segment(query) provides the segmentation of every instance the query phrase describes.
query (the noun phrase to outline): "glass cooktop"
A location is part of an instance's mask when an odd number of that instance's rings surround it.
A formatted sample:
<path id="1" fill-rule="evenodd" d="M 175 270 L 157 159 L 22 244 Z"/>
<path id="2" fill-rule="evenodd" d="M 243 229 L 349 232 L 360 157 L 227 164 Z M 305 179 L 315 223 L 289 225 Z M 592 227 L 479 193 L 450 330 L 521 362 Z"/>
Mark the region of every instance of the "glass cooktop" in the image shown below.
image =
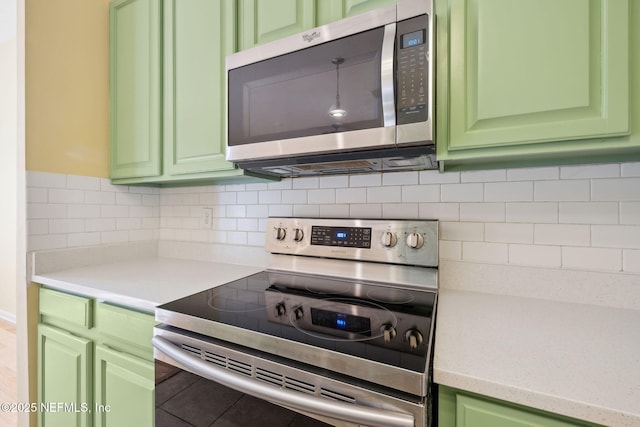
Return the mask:
<path id="1" fill-rule="evenodd" d="M 425 372 L 431 340 L 431 320 L 435 303 L 436 293 L 430 290 L 406 289 L 385 285 L 357 282 L 332 278 L 301 275 L 272 271 L 265 271 L 159 306 L 158 310 L 165 310 L 175 316 L 185 315 L 206 322 L 208 334 L 216 339 L 216 325 L 223 327 L 227 325 L 278 338 L 281 344 L 291 341 L 358 357 L 417 372 Z M 257 347 L 260 340 L 256 340 L 256 349 L 265 351 Z"/>

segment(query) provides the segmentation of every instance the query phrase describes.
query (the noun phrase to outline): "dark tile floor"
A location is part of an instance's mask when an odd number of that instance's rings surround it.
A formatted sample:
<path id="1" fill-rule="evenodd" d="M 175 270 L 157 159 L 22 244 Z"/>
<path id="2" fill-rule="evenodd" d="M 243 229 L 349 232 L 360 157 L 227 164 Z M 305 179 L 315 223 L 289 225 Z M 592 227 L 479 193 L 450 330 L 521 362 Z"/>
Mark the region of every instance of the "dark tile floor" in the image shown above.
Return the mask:
<path id="1" fill-rule="evenodd" d="M 156 375 L 156 427 L 186 427 L 190 426 L 201 427 L 240 427 L 257 426 L 282 427 L 319 427 L 329 425 L 262 400 L 241 393 L 216 383 L 184 371 L 175 372 L 170 370 Z"/>

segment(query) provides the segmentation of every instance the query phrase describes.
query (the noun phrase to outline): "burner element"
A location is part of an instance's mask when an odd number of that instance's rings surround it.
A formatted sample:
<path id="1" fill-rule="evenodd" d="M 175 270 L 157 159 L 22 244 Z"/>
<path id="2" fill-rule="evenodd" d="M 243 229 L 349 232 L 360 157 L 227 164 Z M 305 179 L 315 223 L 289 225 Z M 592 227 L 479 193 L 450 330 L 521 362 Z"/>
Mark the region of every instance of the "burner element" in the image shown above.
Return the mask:
<path id="1" fill-rule="evenodd" d="M 404 290 L 396 288 L 382 288 L 378 289 L 372 289 L 367 292 L 367 298 L 380 303 L 397 304 L 406 304 L 412 302 L 414 298 L 410 293 Z"/>

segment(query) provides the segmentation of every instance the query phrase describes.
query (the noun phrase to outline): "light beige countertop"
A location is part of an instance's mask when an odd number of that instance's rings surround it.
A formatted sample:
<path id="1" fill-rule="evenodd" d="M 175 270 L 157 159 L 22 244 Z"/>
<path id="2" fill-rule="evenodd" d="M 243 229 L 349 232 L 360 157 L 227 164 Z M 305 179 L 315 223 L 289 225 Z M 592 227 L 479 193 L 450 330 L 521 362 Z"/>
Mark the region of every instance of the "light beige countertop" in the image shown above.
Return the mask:
<path id="1" fill-rule="evenodd" d="M 241 265 L 228 262 L 218 262 L 177 258 L 174 253 L 162 253 L 155 244 L 127 245 L 82 250 L 66 250 L 42 252 L 34 254 L 32 282 L 56 289 L 95 298 L 99 300 L 147 312 L 153 313 L 156 306 L 168 302 L 262 271 L 265 267 L 258 265 Z"/>
<path id="2" fill-rule="evenodd" d="M 522 281 L 516 284 L 519 295 L 507 295 L 488 292 L 478 292 L 462 285 L 441 288 L 439 293 L 434 363 L 434 381 L 439 384 L 603 425 L 619 427 L 640 426 L 640 309 L 634 306 L 624 307 L 547 299 L 548 295 L 541 291 L 542 298 L 522 294 Z M 469 272 L 475 279 L 475 287 L 482 286 L 482 275 L 487 273 L 485 267 L 472 267 Z M 619 279 L 640 288 L 639 278 L 630 276 Z M 588 292 L 588 286 L 582 280 L 581 293 Z M 503 279 L 511 279 L 508 272 L 502 275 Z M 623 283 L 619 290 L 626 289 Z M 564 279 L 559 273 L 556 278 Z"/>

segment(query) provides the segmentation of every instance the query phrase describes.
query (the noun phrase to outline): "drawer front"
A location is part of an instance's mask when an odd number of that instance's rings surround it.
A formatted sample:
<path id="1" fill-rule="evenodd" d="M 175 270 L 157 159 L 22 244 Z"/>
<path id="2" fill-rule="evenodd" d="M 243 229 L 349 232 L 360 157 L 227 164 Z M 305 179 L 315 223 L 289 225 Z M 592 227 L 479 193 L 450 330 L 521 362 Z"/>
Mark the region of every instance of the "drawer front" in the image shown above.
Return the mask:
<path id="1" fill-rule="evenodd" d="M 96 325 L 100 334 L 108 341 L 114 340 L 121 343 L 134 346 L 151 352 L 152 348 L 151 339 L 153 335 L 153 328 L 155 324 L 154 316 L 150 314 L 146 314 L 105 303 L 98 303 L 96 310 Z"/>
<path id="2" fill-rule="evenodd" d="M 45 288 L 40 288 L 39 297 L 39 310 L 41 316 L 46 316 L 67 322 L 80 327 L 88 329 L 93 328 L 93 323 L 92 300 L 89 298 L 73 295 Z"/>

